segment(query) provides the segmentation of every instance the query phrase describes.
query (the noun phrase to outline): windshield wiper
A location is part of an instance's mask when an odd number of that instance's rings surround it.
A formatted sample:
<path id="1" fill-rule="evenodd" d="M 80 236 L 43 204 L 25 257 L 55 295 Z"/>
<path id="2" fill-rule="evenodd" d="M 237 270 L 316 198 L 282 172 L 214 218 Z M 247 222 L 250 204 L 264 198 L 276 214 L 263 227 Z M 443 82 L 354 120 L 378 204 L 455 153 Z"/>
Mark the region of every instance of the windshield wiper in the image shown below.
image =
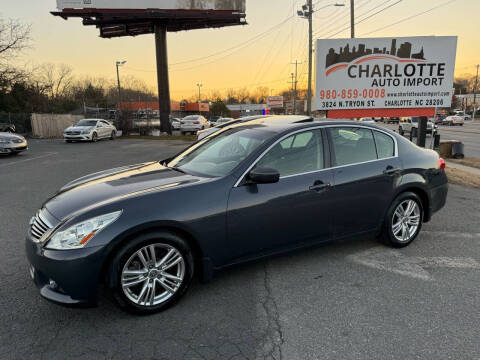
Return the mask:
<path id="1" fill-rule="evenodd" d="M 166 168 L 171 170 L 179 172 L 184 174 L 188 174 L 187 172 L 177 167 L 171 167 L 164 165 Z"/>

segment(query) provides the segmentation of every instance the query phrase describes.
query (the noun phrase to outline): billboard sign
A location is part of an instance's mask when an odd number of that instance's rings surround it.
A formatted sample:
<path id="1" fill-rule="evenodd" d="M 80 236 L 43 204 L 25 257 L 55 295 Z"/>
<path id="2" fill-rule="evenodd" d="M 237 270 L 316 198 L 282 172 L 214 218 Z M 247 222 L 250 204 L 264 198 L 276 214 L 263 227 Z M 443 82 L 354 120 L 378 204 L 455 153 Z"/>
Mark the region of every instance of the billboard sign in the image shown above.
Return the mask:
<path id="1" fill-rule="evenodd" d="M 451 107 L 452 91 L 457 45 L 457 37 L 412 37 L 406 38 L 394 37 L 396 38 L 345 39 L 317 40 L 316 65 L 316 89 L 314 103 L 314 110 L 389 109 Z"/>
<path id="2" fill-rule="evenodd" d="M 151 9 L 174 10 L 224 10 L 245 12 L 245 4 L 246 0 L 57 0 L 57 8 L 62 11 L 66 9 Z"/>
<path id="3" fill-rule="evenodd" d="M 267 107 L 271 109 L 278 108 L 283 108 L 284 104 L 284 100 L 283 96 L 270 96 L 268 97 L 267 98 Z"/>

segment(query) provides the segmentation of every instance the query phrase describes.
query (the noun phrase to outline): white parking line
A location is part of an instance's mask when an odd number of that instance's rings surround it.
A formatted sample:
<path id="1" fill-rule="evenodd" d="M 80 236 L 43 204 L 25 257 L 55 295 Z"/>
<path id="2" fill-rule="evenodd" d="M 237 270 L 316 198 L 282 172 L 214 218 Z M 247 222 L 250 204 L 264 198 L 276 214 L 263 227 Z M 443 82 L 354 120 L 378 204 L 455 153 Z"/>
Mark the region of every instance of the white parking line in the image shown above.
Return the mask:
<path id="1" fill-rule="evenodd" d="M 417 279 L 430 281 L 434 279 L 426 269 L 433 268 L 442 268 L 465 269 L 480 270 L 480 263 L 476 260 L 472 258 L 460 257 L 408 257 L 404 255 L 399 251 L 390 249 L 383 247 L 377 247 L 354 254 L 348 256 L 348 259 L 356 263 L 372 268 L 395 273 Z"/>
<path id="2" fill-rule="evenodd" d="M 0 167 L 6 167 L 12 165 L 18 165 L 16 164 L 32 161 L 44 158 L 59 154 L 57 153 L 59 152 L 51 152 L 40 156 L 35 157 L 17 161 L 15 161 L 5 164 L 0 164 Z"/>

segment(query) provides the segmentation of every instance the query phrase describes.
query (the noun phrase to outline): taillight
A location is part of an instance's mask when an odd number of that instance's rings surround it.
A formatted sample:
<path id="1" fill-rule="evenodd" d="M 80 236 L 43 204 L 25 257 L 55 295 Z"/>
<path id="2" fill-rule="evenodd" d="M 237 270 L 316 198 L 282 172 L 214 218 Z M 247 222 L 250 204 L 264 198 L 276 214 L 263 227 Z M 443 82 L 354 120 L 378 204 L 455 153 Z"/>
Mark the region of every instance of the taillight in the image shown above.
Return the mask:
<path id="1" fill-rule="evenodd" d="M 182 121 L 182 122 L 179 123 L 182 125 L 184 125 L 186 123 Z"/>
<path id="2" fill-rule="evenodd" d="M 199 121 L 195 121 L 195 122 L 192 123 L 196 125 L 197 125 L 201 123 Z"/>
<path id="3" fill-rule="evenodd" d="M 444 159 L 443 158 L 439 158 L 438 163 L 438 165 L 440 169 L 445 170 L 446 166 L 446 163 Z"/>

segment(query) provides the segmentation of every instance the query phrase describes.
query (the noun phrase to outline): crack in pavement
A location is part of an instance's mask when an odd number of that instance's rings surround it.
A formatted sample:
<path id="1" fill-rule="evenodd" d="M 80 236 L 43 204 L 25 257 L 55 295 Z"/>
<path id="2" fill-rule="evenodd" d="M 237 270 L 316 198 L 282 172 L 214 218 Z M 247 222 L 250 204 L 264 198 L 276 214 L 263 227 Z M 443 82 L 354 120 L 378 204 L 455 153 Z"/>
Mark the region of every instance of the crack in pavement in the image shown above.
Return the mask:
<path id="1" fill-rule="evenodd" d="M 279 360 L 283 359 L 282 347 L 285 341 L 280 322 L 278 306 L 274 298 L 271 287 L 268 272 L 268 264 L 264 263 L 263 269 L 264 273 L 263 283 L 265 291 L 265 299 L 260 302 L 265 312 L 267 319 L 267 327 L 265 336 L 270 343 L 264 343 L 263 348 L 264 352 L 263 359 L 270 359 Z M 270 347 L 268 350 L 265 348 Z"/>

